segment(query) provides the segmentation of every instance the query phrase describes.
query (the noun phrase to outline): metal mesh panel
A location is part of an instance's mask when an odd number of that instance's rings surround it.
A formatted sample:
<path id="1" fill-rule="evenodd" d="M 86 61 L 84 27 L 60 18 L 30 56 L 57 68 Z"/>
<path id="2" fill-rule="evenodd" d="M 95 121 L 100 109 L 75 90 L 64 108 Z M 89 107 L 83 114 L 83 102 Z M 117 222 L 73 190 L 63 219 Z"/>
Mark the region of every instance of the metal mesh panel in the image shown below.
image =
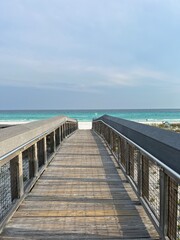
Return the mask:
<path id="1" fill-rule="evenodd" d="M 110 143 L 110 128 L 107 127 L 107 141 L 109 145 Z"/>
<path id="2" fill-rule="evenodd" d="M 54 151 L 54 133 L 52 132 L 51 134 L 47 135 L 46 139 L 47 147 L 47 157 L 49 157 Z"/>
<path id="3" fill-rule="evenodd" d="M 142 158 L 142 196 L 147 200 L 149 200 L 149 159 L 144 156 Z"/>
<path id="4" fill-rule="evenodd" d="M 24 187 L 26 187 L 29 181 L 30 177 L 29 162 L 29 157 L 28 150 L 27 150 L 25 151 L 24 151 L 22 155 L 22 158 L 23 162 L 22 160 L 23 166 L 23 177 Z"/>
<path id="5" fill-rule="evenodd" d="M 113 151 L 116 156 L 118 156 L 118 137 L 114 132 L 113 134 Z"/>
<path id="6" fill-rule="evenodd" d="M 11 198 L 11 187 L 10 170 L 10 163 L 8 163 L 4 165 L 0 168 L 0 220 L 2 220 L 4 216 L 5 216 L 9 209 L 12 203 Z"/>
<path id="7" fill-rule="evenodd" d="M 143 155 L 142 162 L 142 194 L 144 198 L 145 198 L 151 209 L 159 220 L 160 216 L 160 168 L 156 165 L 148 158 L 144 156 Z"/>
<path id="8" fill-rule="evenodd" d="M 56 148 L 60 143 L 60 132 L 59 127 L 58 129 L 56 129 L 55 134 L 56 144 Z"/>
<path id="9" fill-rule="evenodd" d="M 38 155 L 37 153 L 38 157 L 38 168 L 40 169 L 44 164 L 44 139 L 40 140 L 38 143 L 37 141 L 37 145 Z"/>
<path id="10" fill-rule="evenodd" d="M 120 160 L 121 164 L 125 167 L 126 162 L 125 155 L 125 140 L 121 138 L 120 143 Z"/>
<path id="11" fill-rule="evenodd" d="M 149 197 L 149 203 L 151 207 L 151 208 L 159 220 L 160 216 L 160 168 L 156 165 L 153 162 L 149 161 Z"/>
<path id="12" fill-rule="evenodd" d="M 29 148 L 22 153 L 23 167 L 23 177 L 24 187 L 26 188 L 28 183 L 30 180 L 34 175 L 34 166 L 33 162 L 34 158 L 34 150 L 33 146 Z"/>
<path id="13" fill-rule="evenodd" d="M 13 158 L 10 162 L 10 170 L 11 186 L 11 197 L 12 201 L 13 201 L 19 197 L 18 194 L 19 194 L 18 191 L 18 180 L 19 176 L 18 161 L 18 157 Z"/>
<path id="14" fill-rule="evenodd" d="M 130 145 L 129 146 L 129 164 L 130 176 L 136 185 L 138 185 L 138 150 L 134 147 Z"/>
<path id="15" fill-rule="evenodd" d="M 177 234 L 175 233 L 179 232 L 177 228 L 177 223 L 178 225 L 179 219 L 177 222 L 177 220 L 179 216 L 177 215 L 178 211 L 177 207 L 178 203 L 178 186 L 176 182 L 171 178 L 169 176 L 168 181 L 168 237 L 171 239 L 178 239 L 179 233 Z"/>

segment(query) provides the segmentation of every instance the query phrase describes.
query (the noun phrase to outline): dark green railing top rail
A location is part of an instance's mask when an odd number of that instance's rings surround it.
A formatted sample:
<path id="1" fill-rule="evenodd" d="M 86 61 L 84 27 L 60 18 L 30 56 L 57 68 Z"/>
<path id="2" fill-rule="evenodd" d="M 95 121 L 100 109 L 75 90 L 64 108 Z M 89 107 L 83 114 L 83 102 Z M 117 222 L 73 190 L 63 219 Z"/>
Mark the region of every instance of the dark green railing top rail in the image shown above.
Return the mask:
<path id="1" fill-rule="evenodd" d="M 0 130 L 0 231 L 1 231 L 5 223 L 9 218 L 35 183 L 54 156 L 61 143 L 66 137 L 75 132 L 78 127 L 77 121 L 63 116 L 61 117 L 57 117 L 46 120 L 29 123 L 11 127 Z"/>
<path id="2" fill-rule="evenodd" d="M 120 133 L 138 145 L 158 159 L 168 167 L 179 175 L 180 173 L 180 135 L 174 132 L 168 131 L 158 128 L 139 123 L 118 118 L 112 117 L 106 115 L 98 119 L 108 124 Z"/>
<path id="3" fill-rule="evenodd" d="M 167 238 L 172 239 L 180 239 L 180 174 L 180 134 L 134 122 L 105 115 L 93 121 L 93 129 L 103 138 L 114 155 L 117 161 L 123 170 L 127 178 L 131 183 L 140 199 L 163 239 Z"/>

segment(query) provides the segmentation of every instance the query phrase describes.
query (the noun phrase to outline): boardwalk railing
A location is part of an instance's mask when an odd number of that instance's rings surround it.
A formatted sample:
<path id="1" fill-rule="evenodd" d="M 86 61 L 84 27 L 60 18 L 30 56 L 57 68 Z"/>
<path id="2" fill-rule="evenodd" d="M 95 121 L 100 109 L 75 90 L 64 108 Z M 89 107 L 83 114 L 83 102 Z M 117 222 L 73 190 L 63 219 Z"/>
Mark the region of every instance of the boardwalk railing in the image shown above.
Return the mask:
<path id="1" fill-rule="evenodd" d="M 139 198 L 163 239 L 180 239 L 180 174 L 180 134 L 134 122 L 112 117 L 106 115 L 93 121 L 93 129 L 104 139 L 130 182 L 135 190 Z"/>
<path id="2" fill-rule="evenodd" d="M 1 229 L 12 213 L 19 205 L 29 190 L 30 190 L 51 160 L 54 156 L 56 150 L 60 145 L 64 138 L 74 132 L 77 128 L 77 123 L 75 120 L 64 117 L 56 117 L 51 119 L 15 126 L 0 130 L 0 229 Z"/>

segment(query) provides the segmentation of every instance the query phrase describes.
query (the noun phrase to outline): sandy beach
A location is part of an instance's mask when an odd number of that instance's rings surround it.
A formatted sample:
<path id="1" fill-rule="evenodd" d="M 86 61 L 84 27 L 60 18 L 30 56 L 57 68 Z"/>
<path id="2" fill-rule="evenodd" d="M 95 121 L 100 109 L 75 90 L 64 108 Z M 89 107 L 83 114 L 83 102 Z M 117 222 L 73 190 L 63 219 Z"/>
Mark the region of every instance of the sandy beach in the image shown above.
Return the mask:
<path id="1" fill-rule="evenodd" d="M 18 125 L 23 124 L 30 123 L 27 121 L 11 121 L 13 122 L 7 121 L 4 121 L 0 122 L 0 128 L 4 128 L 5 127 Z M 91 121 L 87 122 L 83 122 L 79 121 L 78 124 L 78 128 L 82 130 L 92 129 L 92 123 Z"/>
<path id="2" fill-rule="evenodd" d="M 172 127 L 174 126 L 172 125 L 176 125 L 176 127 L 180 128 L 180 122 L 174 122 L 168 123 L 161 121 L 152 121 L 154 122 L 148 121 L 145 121 L 141 122 L 137 122 L 140 123 L 152 126 L 161 127 L 163 128 L 163 124 L 166 128 L 167 126 L 165 125 L 168 125 Z M 29 123 L 29 121 L 3 121 L 1 122 L 0 120 L 0 128 L 4 128 L 9 126 L 13 126 L 23 124 Z M 78 121 L 78 127 L 81 131 L 82 130 L 92 129 L 92 121 Z"/>
<path id="3" fill-rule="evenodd" d="M 78 122 L 78 128 L 82 130 L 92 129 L 92 122 Z"/>

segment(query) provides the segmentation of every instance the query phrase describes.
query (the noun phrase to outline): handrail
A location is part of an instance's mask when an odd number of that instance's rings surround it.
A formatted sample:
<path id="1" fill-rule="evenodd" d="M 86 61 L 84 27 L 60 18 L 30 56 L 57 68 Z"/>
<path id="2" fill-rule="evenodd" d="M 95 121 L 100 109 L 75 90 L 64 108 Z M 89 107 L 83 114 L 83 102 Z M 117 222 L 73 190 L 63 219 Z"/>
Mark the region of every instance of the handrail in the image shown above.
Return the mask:
<path id="1" fill-rule="evenodd" d="M 0 156 L 0 167 L 6 163 L 7 160 L 8 162 L 9 157 L 10 157 L 15 153 L 22 150 L 25 150 L 25 147 L 29 146 L 32 143 L 36 141 L 41 139 L 44 135 L 46 135 L 51 132 L 55 129 L 61 124 L 62 125 L 66 123 L 67 122 L 72 122 L 77 123 L 77 121 L 76 120 L 65 117 L 56 117 L 51 119 L 39 121 L 25 124 L 22 124 L 27 127 L 29 125 L 31 125 L 31 131 L 32 129 L 33 124 L 42 124 L 42 125 L 48 121 L 49 123 L 50 121 L 52 122 L 55 120 L 59 119 L 59 124 L 52 127 L 38 135 L 20 145 L 18 145 L 18 142 L 16 143 L 17 147 L 16 147 L 4 154 L 5 155 Z M 15 129 L 17 126 L 13 127 L 12 126 L 10 130 Z M 22 134 L 27 134 L 28 130 L 27 130 Z M 0 146 L 1 148 L 1 142 L 3 142 L 3 139 L 1 139 Z M 3 131 L 7 131 L 7 127 L 6 129 L 1 130 Z M 16 136 L 16 131 L 14 131 L 14 135 Z M 22 125 L 21 125 L 17 127 L 19 128 L 20 126 L 22 129 Z M 36 130 L 36 127 L 33 129 Z M 8 139 L 11 139 L 12 135 L 11 137 Z M 27 138 L 26 136 L 25 140 Z M 7 142 L 7 138 L 6 141 Z M 5 143 L 7 144 L 9 143 Z"/>
<path id="2" fill-rule="evenodd" d="M 0 157 L 15 149 L 26 142 L 28 142 L 32 139 L 36 137 L 38 138 L 42 133 L 42 135 L 44 134 L 52 129 L 53 129 L 64 123 L 69 121 L 72 122 L 77 123 L 77 121 L 73 119 L 68 118 L 64 116 L 57 116 L 59 117 L 54 117 L 49 119 L 38 121 L 36 121 L 11 127 L 3 129 L 1 129 L 0 140 Z"/>
<path id="3" fill-rule="evenodd" d="M 108 116 L 109 115 L 105 115 L 100 118 L 93 120 L 96 121 L 102 121 L 114 128 L 115 130 L 123 135 L 144 149 L 158 159 L 168 167 L 178 174 L 180 174 L 180 134 L 155 127 L 122 119 Z"/>
<path id="4" fill-rule="evenodd" d="M 168 173 L 178 181 L 179 184 L 180 182 L 180 174 L 176 172 L 172 169 L 162 162 L 157 158 L 144 149 L 133 141 L 126 137 L 122 134 L 119 132 L 114 128 L 102 120 L 97 120 L 103 123 L 115 132 L 120 136 L 136 147 L 142 152 L 148 156 L 161 167 Z M 94 122 L 97 122 L 95 119 Z"/>
<path id="5" fill-rule="evenodd" d="M 132 185 L 136 193 L 144 207 L 163 239 L 180 239 L 180 168 L 180 144 L 179 146 L 180 138 L 180 134 L 164 130 L 138 123 L 105 115 L 97 119 L 93 119 L 93 130 L 103 138 L 112 152 L 125 175 Z M 169 158 L 174 161 L 172 164 Z"/>

